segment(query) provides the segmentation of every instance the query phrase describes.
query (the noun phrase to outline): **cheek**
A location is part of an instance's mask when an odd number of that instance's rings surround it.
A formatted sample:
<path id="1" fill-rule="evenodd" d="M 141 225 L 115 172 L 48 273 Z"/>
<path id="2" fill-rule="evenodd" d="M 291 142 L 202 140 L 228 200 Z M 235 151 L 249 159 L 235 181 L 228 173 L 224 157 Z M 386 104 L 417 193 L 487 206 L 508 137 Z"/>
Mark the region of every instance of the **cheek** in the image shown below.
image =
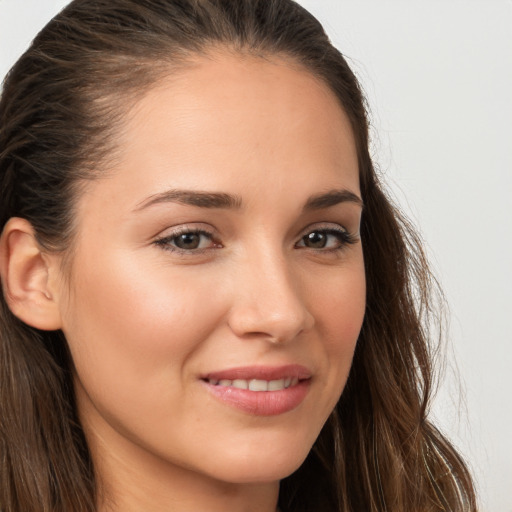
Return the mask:
<path id="1" fill-rule="evenodd" d="M 346 382 L 351 366 L 354 352 L 362 325 L 366 306 L 366 281 L 362 253 L 359 258 L 352 261 L 350 265 L 342 271 L 336 279 L 332 279 L 326 282 L 323 292 L 317 294 L 314 301 L 316 313 L 317 326 L 325 355 L 327 365 L 329 369 L 326 373 L 328 380 L 327 385 L 338 398 Z"/>
<path id="2" fill-rule="evenodd" d="M 101 381 L 110 388 L 126 386 L 150 388 L 172 366 L 179 367 L 181 363 L 192 355 L 222 314 L 222 304 L 210 300 L 209 288 L 200 275 L 179 278 L 179 272 L 162 271 L 161 265 L 145 265 L 142 271 L 136 260 L 117 254 L 110 258 L 104 258 L 99 266 L 77 261 L 78 275 L 74 298 L 67 309 L 70 313 L 63 329 L 69 344 L 77 372 L 83 380 Z"/>
<path id="3" fill-rule="evenodd" d="M 116 253 L 112 258 L 104 257 L 100 265 L 83 264 L 77 277 L 74 298 L 68 309 L 71 313 L 64 329 L 75 367 L 77 399 L 82 421 L 93 429 L 109 425 L 126 437 L 152 446 L 151 451 L 168 446 L 168 436 L 180 438 L 179 432 L 174 432 L 175 417 L 180 417 L 190 426 L 199 421 L 199 407 L 192 407 L 195 399 L 194 390 L 190 385 L 194 377 L 190 361 L 197 359 L 204 342 L 215 328 L 224 311 L 223 303 L 211 300 L 211 279 L 206 279 L 199 269 L 187 274 L 186 270 L 149 264 L 143 266 L 134 259 Z"/>
<path id="4" fill-rule="evenodd" d="M 351 256 L 350 260 L 340 267 L 338 272 L 331 272 L 326 278 L 321 280 L 323 286 L 314 286 L 314 276 L 310 286 L 311 290 L 316 290 L 313 303 L 317 319 L 327 335 L 326 340 L 337 339 L 355 342 L 361 328 L 366 306 L 366 282 L 363 255 L 359 245 Z M 315 280 L 320 283 L 320 278 Z"/>

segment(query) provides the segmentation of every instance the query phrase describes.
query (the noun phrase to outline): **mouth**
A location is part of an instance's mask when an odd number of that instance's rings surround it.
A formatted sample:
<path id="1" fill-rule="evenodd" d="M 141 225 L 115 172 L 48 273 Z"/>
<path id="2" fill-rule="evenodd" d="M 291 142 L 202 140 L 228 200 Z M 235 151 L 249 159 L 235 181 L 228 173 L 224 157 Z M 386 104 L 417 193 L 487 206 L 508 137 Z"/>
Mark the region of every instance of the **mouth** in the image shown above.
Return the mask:
<path id="1" fill-rule="evenodd" d="M 299 382 L 299 377 L 287 377 L 285 378 L 272 380 L 254 379 L 236 379 L 232 380 L 226 379 L 208 379 L 207 381 L 211 386 L 232 387 L 237 389 L 248 390 L 258 392 L 278 391 L 286 389 L 292 386 L 296 386 Z"/>
<path id="2" fill-rule="evenodd" d="M 305 367 L 298 365 L 290 365 L 278 367 L 249 367 L 237 368 L 215 372 L 205 375 L 201 378 L 207 389 L 215 398 L 227 405 L 238 409 L 243 412 L 259 416 L 274 416 L 288 412 L 299 406 L 308 394 L 312 377 L 312 373 Z"/>

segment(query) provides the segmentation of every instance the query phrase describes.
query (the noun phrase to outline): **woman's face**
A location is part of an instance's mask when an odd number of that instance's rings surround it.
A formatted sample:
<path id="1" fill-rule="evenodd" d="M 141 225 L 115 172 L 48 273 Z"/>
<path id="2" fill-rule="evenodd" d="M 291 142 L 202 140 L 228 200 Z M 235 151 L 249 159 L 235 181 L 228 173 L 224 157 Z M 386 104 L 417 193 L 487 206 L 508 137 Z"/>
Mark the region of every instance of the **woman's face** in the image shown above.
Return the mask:
<path id="1" fill-rule="evenodd" d="M 78 203 L 78 232 L 70 276 L 59 296 L 62 324 L 75 364 L 77 403 L 88 439 L 96 456 L 141 468 L 156 464 L 229 482 L 271 482 L 292 473 L 305 458 L 341 394 L 348 375 L 365 308 L 365 276 L 359 230 L 361 209 L 356 150 L 349 122 L 330 89 L 307 72 L 285 61 L 220 54 L 196 60 L 193 66 L 157 85 L 130 113 L 119 138 L 120 158 L 112 172 L 88 185 Z"/>

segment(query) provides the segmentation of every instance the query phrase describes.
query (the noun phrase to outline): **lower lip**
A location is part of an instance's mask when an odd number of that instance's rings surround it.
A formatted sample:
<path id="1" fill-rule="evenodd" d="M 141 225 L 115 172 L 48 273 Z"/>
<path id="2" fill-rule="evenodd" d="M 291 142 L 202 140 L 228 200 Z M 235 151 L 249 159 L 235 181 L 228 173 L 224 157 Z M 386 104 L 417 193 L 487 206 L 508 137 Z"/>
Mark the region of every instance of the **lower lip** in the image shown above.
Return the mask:
<path id="1" fill-rule="evenodd" d="M 213 385 L 208 382 L 203 381 L 209 392 L 213 394 L 219 400 L 242 411 L 253 415 L 262 416 L 273 416 L 283 414 L 292 410 L 299 406 L 305 398 L 308 392 L 310 380 L 303 380 L 296 385 L 282 390 L 274 391 L 263 391 L 259 392 L 225 386 Z"/>

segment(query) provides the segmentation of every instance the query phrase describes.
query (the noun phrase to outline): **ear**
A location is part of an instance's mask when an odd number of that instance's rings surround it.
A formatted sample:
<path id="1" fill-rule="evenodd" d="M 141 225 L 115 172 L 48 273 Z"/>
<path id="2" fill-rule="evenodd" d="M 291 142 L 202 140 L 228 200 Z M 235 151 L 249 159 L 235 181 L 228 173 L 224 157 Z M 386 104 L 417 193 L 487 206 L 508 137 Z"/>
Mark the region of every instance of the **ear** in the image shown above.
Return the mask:
<path id="1" fill-rule="evenodd" d="M 5 226 L 0 238 L 0 276 L 7 304 L 14 315 L 27 324 L 40 330 L 56 330 L 61 328 L 61 317 L 57 302 L 54 299 L 54 294 L 49 285 L 50 281 L 49 277 L 53 261 L 49 255 L 43 253 L 36 239 L 34 231 L 30 223 L 24 219 L 18 218 L 11 218 Z"/>

